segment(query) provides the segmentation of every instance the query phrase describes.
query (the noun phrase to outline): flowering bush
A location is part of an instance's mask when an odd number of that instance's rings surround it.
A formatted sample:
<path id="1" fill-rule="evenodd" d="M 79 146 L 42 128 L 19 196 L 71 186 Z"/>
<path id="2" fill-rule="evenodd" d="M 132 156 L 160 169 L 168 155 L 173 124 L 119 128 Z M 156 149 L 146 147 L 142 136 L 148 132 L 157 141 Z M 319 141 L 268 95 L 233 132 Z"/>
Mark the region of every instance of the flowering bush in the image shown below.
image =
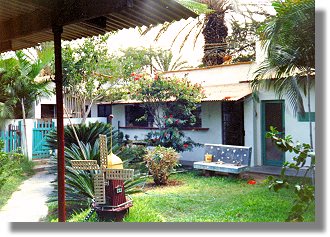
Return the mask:
<path id="1" fill-rule="evenodd" d="M 189 120 L 194 117 L 191 112 L 196 109 L 196 104 L 200 103 L 202 98 L 204 98 L 203 89 L 200 84 L 192 84 L 187 78 L 167 77 L 161 74 L 157 74 L 151 75 L 147 73 L 142 73 L 138 74 L 132 73 L 131 98 L 143 102 L 143 105 L 150 113 L 154 117 L 156 125 L 160 128 L 165 127 L 165 119 L 171 115 L 177 117 L 171 112 L 176 110 L 176 114 L 184 114 L 185 116 L 183 120 Z"/>
<path id="2" fill-rule="evenodd" d="M 153 150 L 149 150 L 145 156 L 144 155 L 144 160 L 145 160 L 149 171 L 153 177 L 153 179 L 156 185 L 163 185 L 167 183 L 168 178 L 171 173 L 173 169 L 178 163 L 179 156 L 177 152 L 172 148 L 167 148 L 160 146 L 156 146 Z"/>
<path id="3" fill-rule="evenodd" d="M 152 75 L 145 73 L 136 74 L 132 73 L 132 90 L 131 98 L 143 102 L 143 105 L 153 117 L 155 124 L 160 130 L 148 133 L 146 140 L 148 145 L 170 147 L 174 148 L 178 152 L 190 150 L 198 143 L 192 142 L 191 138 L 185 136 L 182 130 L 185 127 L 193 125 L 196 121 L 195 115 L 192 113 L 196 108 L 196 106 L 204 96 L 202 86 L 199 84 L 192 84 L 187 78 L 167 77 L 161 74 L 156 73 Z"/>
<path id="4" fill-rule="evenodd" d="M 190 151 L 194 146 L 198 146 L 201 145 L 193 141 L 190 137 L 186 137 L 183 132 L 180 128 L 185 122 L 184 120 L 177 119 L 173 117 L 169 117 L 165 118 L 165 127 L 157 131 L 151 132 L 148 133 L 146 137 L 146 141 L 148 145 L 153 146 L 158 146 L 171 147 L 177 151 L 177 152 Z"/>

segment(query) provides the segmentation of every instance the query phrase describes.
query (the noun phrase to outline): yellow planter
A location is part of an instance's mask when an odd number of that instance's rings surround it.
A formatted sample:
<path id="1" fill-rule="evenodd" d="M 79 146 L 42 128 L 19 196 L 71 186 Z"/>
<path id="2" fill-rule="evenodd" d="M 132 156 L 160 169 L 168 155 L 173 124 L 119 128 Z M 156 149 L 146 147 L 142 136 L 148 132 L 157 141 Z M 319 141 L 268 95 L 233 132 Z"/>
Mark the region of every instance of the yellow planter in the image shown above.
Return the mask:
<path id="1" fill-rule="evenodd" d="M 204 158 L 205 162 L 209 163 L 212 162 L 213 155 L 206 153 L 208 154 L 205 154 Z"/>

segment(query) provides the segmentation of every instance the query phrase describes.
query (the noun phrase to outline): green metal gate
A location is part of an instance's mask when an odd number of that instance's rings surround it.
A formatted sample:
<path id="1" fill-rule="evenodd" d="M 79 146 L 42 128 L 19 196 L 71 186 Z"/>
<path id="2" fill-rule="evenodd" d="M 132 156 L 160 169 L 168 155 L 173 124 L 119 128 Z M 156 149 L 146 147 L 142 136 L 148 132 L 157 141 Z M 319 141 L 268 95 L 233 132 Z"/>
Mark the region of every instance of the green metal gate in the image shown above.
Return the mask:
<path id="1" fill-rule="evenodd" d="M 33 134 L 32 147 L 32 159 L 40 159 L 49 158 L 50 154 L 50 150 L 46 145 L 46 136 L 54 127 L 54 122 L 50 121 L 38 121 L 34 122 Z"/>
<path id="2" fill-rule="evenodd" d="M 21 146 L 21 140 L 20 131 L 19 129 L 20 125 L 18 126 L 13 125 L 9 125 L 9 127 L 8 131 L 0 131 L 0 138 L 3 142 L 4 144 L 3 151 L 8 152 L 17 151 Z"/>

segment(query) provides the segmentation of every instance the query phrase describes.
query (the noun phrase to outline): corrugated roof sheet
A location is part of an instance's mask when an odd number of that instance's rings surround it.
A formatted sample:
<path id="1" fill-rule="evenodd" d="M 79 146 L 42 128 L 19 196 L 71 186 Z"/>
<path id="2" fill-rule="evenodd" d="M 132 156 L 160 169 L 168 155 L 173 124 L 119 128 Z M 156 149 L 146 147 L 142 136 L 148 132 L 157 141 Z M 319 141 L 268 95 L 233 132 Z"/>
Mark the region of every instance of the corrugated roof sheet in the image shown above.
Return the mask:
<path id="1" fill-rule="evenodd" d="M 221 101 L 237 101 L 242 99 L 252 94 L 252 90 L 249 83 L 236 83 L 234 84 L 225 84 L 221 85 L 205 86 L 203 87 L 204 91 L 206 97 L 202 99 L 202 102 Z M 130 104 L 141 103 L 141 101 L 133 100 L 119 100 L 112 103 L 113 104 Z M 102 103 L 99 104 L 109 104 L 111 103 L 106 103 Z"/>
<path id="2" fill-rule="evenodd" d="M 206 97 L 202 101 L 206 102 L 207 101 L 237 101 L 251 94 L 252 90 L 249 83 L 236 83 L 234 84 L 228 84 L 212 86 L 205 86 L 204 88 Z"/>
<path id="3" fill-rule="evenodd" d="M 196 17 L 197 15 L 173 0 L 127 0 L 127 4 L 130 5 L 133 3 L 131 7 L 124 7 L 122 10 L 113 12 L 99 17 L 102 18 L 102 27 L 96 24 L 91 24 L 88 20 L 76 22 L 73 20 L 74 24 L 68 24 L 64 26 L 62 38 L 66 40 L 71 40 L 79 38 L 102 34 L 106 32 L 139 26 L 144 26 L 154 25 L 175 20 L 186 19 L 190 17 Z M 43 20 L 49 22 L 46 19 L 55 14 L 52 8 L 60 1 L 52 0 L 46 0 L 42 1 L 36 0 L 0 0 L 0 29 L 0 43 L 0 53 L 5 51 L 22 49 L 34 46 L 41 42 L 49 41 L 53 41 L 52 24 L 42 30 L 33 31 L 32 33 L 24 32 L 24 27 L 19 28 L 20 38 L 12 37 L 8 40 L 8 29 L 3 29 L 8 25 L 14 24 L 19 21 L 22 25 L 22 19 L 16 20 L 23 16 L 35 15 L 40 14 L 40 18 L 44 17 Z M 70 12 L 70 4 L 76 4 L 76 1 L 68 0 L 64 0 L 64 6 L 68 7 Z M 26 17 L 27 21 L 32 21 L 30 25 L 34 22 L 38 22 L 38 18 L 32 20 Z M 92 0 L 87 1 L 90 5 Z M 125 0 L 120 1 L 125 3 Z"/>

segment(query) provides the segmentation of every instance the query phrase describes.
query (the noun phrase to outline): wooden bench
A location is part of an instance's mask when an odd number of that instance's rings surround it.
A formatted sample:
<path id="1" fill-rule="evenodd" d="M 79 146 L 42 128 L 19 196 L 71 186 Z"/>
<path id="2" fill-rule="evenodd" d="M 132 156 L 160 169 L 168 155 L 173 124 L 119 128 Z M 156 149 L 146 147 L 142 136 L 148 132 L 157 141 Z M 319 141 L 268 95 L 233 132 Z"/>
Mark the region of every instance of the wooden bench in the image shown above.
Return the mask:
<path id="1" fill-rule="evenodd" d="M 196 169 L 200 169 L 206 171 L 213 171 L 232 174 L 238 174 L 249 169 L 251 161 L 251 157 L 252 149 L 251 147 L 239 146 L 226 145 L 218 144 L 205 144 L 205 154 L 212 154 L 212 162 L 208 162 L 202 161 L 194 162 L 193 167 Z"/>

